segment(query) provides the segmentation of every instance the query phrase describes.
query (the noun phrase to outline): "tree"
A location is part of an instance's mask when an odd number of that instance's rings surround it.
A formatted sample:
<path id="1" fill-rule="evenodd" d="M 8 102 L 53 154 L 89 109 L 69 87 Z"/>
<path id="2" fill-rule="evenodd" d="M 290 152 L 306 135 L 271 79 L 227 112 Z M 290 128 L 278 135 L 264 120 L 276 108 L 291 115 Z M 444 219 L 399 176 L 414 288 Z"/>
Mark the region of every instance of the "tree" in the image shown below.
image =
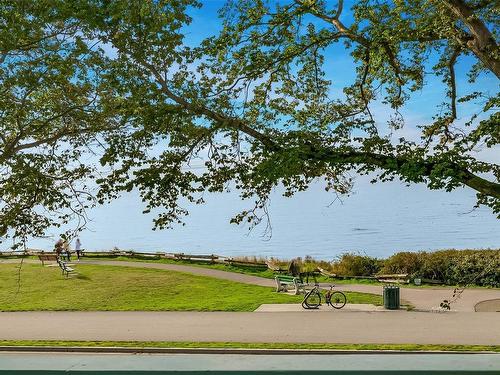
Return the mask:
<path id="1" fill-rule="evenodd" d="M 43 236 L 49 227 L 59 227 L 75 220 L 77 225 L 64 232 L 63 236 L 70 236 L 86 225 L 86 209 L 95 204 L 96 178 L 106 174 L 107 170 L 98 165 L 103 150 L 116 146 L 120 135 L 132 134 L 134 123 L 133 113 L 139 103 L 133 103 L 134 97 L 127 97 L 128 90 L 137 90 L 135 83 L 132 88 L 127 87 L 136 72 L 133 60 L 126 82 L 117 81 L 118 74 L 128 63 L 119 57 L 113 57 L 113 44 L 106 44 L 107 36 L 99 30 L 104 27 L 108 33 L 113 32 L 113 23 L 120 23 L 128 31 L 127 38 L 133 38 L 134 19 L 127 19 L 128 1 L 52 1 L 0 0 L 0 120 L 0 241 L 13 237 L 15 246 L 25 243 L 28 236 Z M 145 4 L 143 8 L 160 11 L 153 16 L 159 28 L 168 31 L 162 35 L 175 41 L 179 40 L 177 29 L 184 24 L 186 4 L 181 1 L 167 6 L 163 3 Z M 142 11 L 140 1 L 131 4 L 131 14 Z M 113 36 L 115 44 L 121 37 L 117 34 Z M 151 42 L 157 48 L 159 43 L 152 38 Z M 155 33 L 150 27 L 149 34 Z"/>
<path id="2" fill-rule="evenodd" d="M 495 213 L 500 213 L 500 166 L 480 161 L 474 152 L 477 146 L 495 147 L 499 140 L 498 93 L 458 91 L 457 66 L 467 69 L 471 82 L 484 75 L 496 81 L 499 76 L 499 52 L 495 33 L 498 27 L 494 1 L 356 1 L 350 10 L 340 1 L 331 9 L 326 1 L 300 0 L 267 4 L 261 1 L 230 1 L 221 10 L 224 29 L 198 46 L 187 46 L 183 38 L 189 30 L 191 8 L 201 6 L 196 1 L 91 1 L 57 2 L 48 7 L 12 2 L 3 8 L 2 22 L 17 25 L 11 38 L 4 32 L 2 38 L 2 90 L 13 98 L 2 104 L 2 129 L 13 133 L 3 140 L 2 166 L 7 170 L 0 184 L 3 194 L 27 203 L 27 224 L 43 205 L 51 212 L 71 208 L 72 194 L 61 196 L 66 188 L 55 174 L 70 173 L 72 182 L 88 178 L 92 165 L 69 170 L 72 163 L 81 162 L 82 152 L 99 152 L 98 198 L 101 203 L 131 189 L 138 189 L 147 205 L 146 210 L 164 208 L 154 223 L 161 228 L 180 221 L 187 212 L 178 202 L 182 198 L 202 204 L 204 191 L 216 192 L 235 187 L 243 198 L 254 198 L 254 206 L 232 218 L 236 222 L 260 223 L 271 189 L 283 184 L 286 197 L 306 188 L 316 179 L 325 179 L 325 189 L 347 195 L 352 187 L 351 173 L 371 174 L 375 182 L 398 178 L 409 183 L 425 183 L 431 189 L 451 190 L 464 185 L 477 191 L 479 204 L 489 205 Z M 382 130 L 371 108 L 381 102 L 394 112 L 386 128 L 396 131 L 405 123 L 400 111 L 412 100 L 412 94 L 425 88 L 431 75 L 446 86 L 447 102 L 437 109 L 431 124 L 422 124 L 422 140 L 395 139 Z M 332 95 L 331 46 L 335 54 L 347 52 L 356 68 L 355 77 L 339 95 Z M 18 227 L 14 207 L 25 207 L 4 199 L 2 225 Z M 476 113 L 464 120 L 459 111 L 469 102 L 483 101 Z M 25 174 L 44 182 L 19 189 L 19 177 Z M 202 157 L 206 168 L 196 172 L 185 167 L 193 158 Z M 66 215 L 49 222 L 44 214 L 38 228 L 69 219 Z M 29 102 L 23 101 L 23 92 L 34 91 Z M 18 138 L 16 146 L 9 152 L 10 140 Z M 17 113 L 29 113 L 18 122 Z M 47 194 L 52 197 L 48 202 L 39 198 Z"/>
<path id="3" fill-rule="evenodd" d="M 374 181 L 385 181 L 397 178 L 409 183 L 425 183 L 431 189 L 451 190 L 464 185 L 477 191 L 478 204 L 485 204 L 500 212 L 500 166 L 479 161 L 474 153 L 476 146 L 496 147 L 500 137 L 498 93 L 470 92 L 460 98 L 457 93 L 456 66 L 463 56 L 474 61 L 468 72 L 471 82 L 484 74 L 495 81 L 499 75 L 499 49 L 494 35 L 489 29 L 498 30 L 493 1 L 357 1 L 346 16 L 342 0 L 331 10 L 326 1 L 297 0 L 268 5 L 261 1 L 231 1 L 220 11 L 225 24 L 220 34 L 206 40 L 197 49 L 179 45 L 167 48 L 171 36 L 162 39 L 156 16 L 167 11 L 164 3 L 147 5 L 126 15 L 131 24 L 113 24 L 103 40 L 114 45 L 123 64 L 122 72 L 114 71 L 130 90 L 126 93 L 136 111 L 132 120 L 137 130 L 112 141 L 102 161 L 110 164 L 121 163 L 110 177 L 102 180 L 101 200 L 122 190 L 139 189 L 149 209 L 161 207 L 167 209 L 157 217 L 156 225 L 164 228 L 188 213 L 177 203 L 181 196 L 200 204 L 203 200 L 202 191 L 222 191 L 234 185 L 243 198 L 255 198 L 255 206 L 237 215 L 232 221 L 259 223 L 271 190 L 282 183 L 286 197 L 305 189 L 314 179 L 324 179 L 326 189 L 341 194 L 349 193 L 352 185 L 350 173 L 375 174 Z M 386 104 L 394 111 L 388 129 L 399 129 L 404 123 L 400 110 L 412 97 L 412 93 L 424 89 L 428 75 L 436 77 L 446 86 L 447 103 L 428 103 L 438 110 L 431 124 L 422 124 L 421 140 L 394 139 L 380 134 L 371 106 L 378 101 Z M 344 45 L 356 67 L 356 78 L 338 97 L 330 95 L 332 84 L 326 77 L 331 74 L 325 50 L 336 44 Z M 467 119 L 458 118 L 462 103 L 479 100 L 483 102 L 476 113 Z M 206 170 L 197 174 L 183 167 L 200 154 L 204 157 Z M 155 157 L 147 157 L 143 144 L 157 145 Z M 137 69 L 131 80 L 130 65 Z"/>
<path id="4" fill-rule="evenodd" d="M 92 141 L 116 125 L 110 110 L 116 105 L 103 88 L 101 77 L 105 71 L 108 60 L 103 50 L 95 47 L 95 42 L 69 2 L 60 1 L 48 2 L 16 1 L 2 1 L 0 8 L 0 92 L 0 236 L 9 234 L 21 242 L 29 235 L 41 236 L 48 226 L 59 226 L 77 217 L 83 226 L 85 219 L 85 208 L 93 202 L 86 181 L 90 176 L 92 168 L 83 161 L 83 153 L 93 147 Z"/>

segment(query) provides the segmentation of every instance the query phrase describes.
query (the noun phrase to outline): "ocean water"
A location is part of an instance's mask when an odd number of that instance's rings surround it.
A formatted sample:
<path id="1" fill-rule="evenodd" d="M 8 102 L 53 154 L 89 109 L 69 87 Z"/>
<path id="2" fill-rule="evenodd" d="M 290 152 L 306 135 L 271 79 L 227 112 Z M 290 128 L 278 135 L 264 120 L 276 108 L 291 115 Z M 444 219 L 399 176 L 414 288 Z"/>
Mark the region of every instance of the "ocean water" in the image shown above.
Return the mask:
<path id="1" fill-rule="evenodd" d="M 130 193 L 108 205 L 97 207 L 88 213 L 92 220 L 80 237 L 85 249 L 104 250 L 116 247 L 146 252 L 155 251 L 182 252 L 200 254 L 241 255 L 289 258 L 310 255 L 316 258 L 329 260 L 349 250 L 379 257 L 385 257 L 402 250 L 433 250 L 449 248 L 500 248 L 500 223 L 488 208 L 473 209 L 476 194 L 470 189 L 459 189 L 449 193 L 442 191 L 430 191 L 423 185 L 406 186 L 398 182 L 371 185 L 367 179 L 359 178 L 355 186 L 354 193 L 341 201 L 335 200 L 335 196 L 324 191 L 323 184 L 315 184 L 308 190 L 290 198 L 282 197 L 279 190 L 273 194 L 269 207 L 271 235 L 264 236 L 265 223 L 249 231 L 247 226 L 230 224 L 229 219 L 241 210 L 252 207 L 250 203 L 241 201 L 235 193 L 205 195 L 207 203 L 200 206 L 186 206 L 191 211 L 184 226 L 178 225 L 168 230 L 152 230 L 152 215 L 142 215 L 143 204 L 137 194 Z M 29 242 L 29 247 L 51 249 L 57 237 L 57 232 L 53 232 L 53 238 L 34 239 Z"/>

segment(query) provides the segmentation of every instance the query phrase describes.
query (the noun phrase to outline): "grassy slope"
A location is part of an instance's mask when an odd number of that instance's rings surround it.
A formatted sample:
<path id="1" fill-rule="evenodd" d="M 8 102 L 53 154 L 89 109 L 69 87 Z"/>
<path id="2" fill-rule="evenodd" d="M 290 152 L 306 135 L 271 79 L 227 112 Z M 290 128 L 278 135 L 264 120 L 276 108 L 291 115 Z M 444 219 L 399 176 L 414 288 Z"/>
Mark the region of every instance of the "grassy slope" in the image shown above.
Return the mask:
<path id="1" fill-rule="evenodd" d="M 373 344 L 321 343 L 251 343 L 229 342 L 181 342 L 159 341 L 72 341 L 46 340 L 0 340 L 0 346 L 28 346 L 47 347 L 51 346 L 64 347 L 121 347 L 125 348 L 129 347 L 138 348 L 199 348 L 266 349 L 288 349 L 309 350 L 313 349 L 346 350 L 383 350 L 416 351 L 481 351 L 500 352 L 500 346 L 496 345 L 491 346 L 481 345 L 453 345 L 419 344 Z"/>
<path id="2" fill-rule="evenodd" d="M 262 267 L 237 264 L 232 265 L 226 264 L 211 263 L 204 261 L 179 260 L 142 256 L 137 254 L 133 256 L 103 257 L 104 256 L 86 256 L 85 260 L 108 260 L 123 261 L 146 262 L 173 264 L 178 264 L 198 267 L 216 269 L 229 272 L 239 273 L 261 277 L 270 279 L 274 279 L 276 273 L 266 267 Z M 349 283 L 358 283 L 383 284 L 373 281 L 364 279 L 352 280 L 336 280 L 323 276 L 319 276 L 315 279 L 319 282 L 324 283 L 330 282 L 334 284 Z M 309 282 L 314 282 L 313 278 L 310 278 Z"/>
<path id="3" fill-rule="evenodd" d="M 147 262 L 157 263 L 176 264 L 186 265 L 198 267 L 216 269 L 231 272 L 246 274 L 273 279 L 275 273 L 266 267 L 261 267 L 242 265 L 214 264 L 204 261 L 175 260 L 171 259 L 150 257 L 143 257 L 139 255 L 132 256 L 134 257 L 122 256 L 114 257 L 92 256 L 85 256 L 84 260 L 109 260 L 124 261 Z"/>
<path id="4" fill-rule="evenodd" d="M 143 262 L 175 264 L 187 265 L 191 266 L 216 269 L 231 272 L 252 275 L 272 279 L 275 277 L 275 273 L 266 267 L 260 267 L 245 265 L 213 264 L 203 261 L 178 260 L 147 256 L 141 256 L 139 252 L 132 256 L 117 256 L 87 255 L 82 259 L 91 260 L 107 260 Z M 335 284 L 357 284 L 378 285 L 382 286 L 388 284 L 377 280 L 362 278 L 356 278 L 340 279 L 328 277 L 320 275 L 316 279 L 317 282 Z M 423 284 L 419 286 L 412 284 L 395 284 L 405 288 L 450 288 L 457 287 L 457 285 L 443 285 Z M 491 289 L 491 287 L 470 285 L 466 288 L 483 289 Z M 1 259 L 19 258 L 17 257 L 1 257 Z M 39 259 L 36 257 L 27 257 L 27 259 Z M 311 278 L 308 282 L 312 283 L 315 281 Z M 73 255 L 73 259 L 77 256 Z"/>
<path id="5" fill-rule="evenodd" d="M 264 303 L 299 303 L 303 297 L 274 293 L 271 288 L 250 285 L 212 278 L 170 271 L 150 269 L 142 269 L 96 265 L 76 265 L 79 275 L 66 279 L 62 277 L 59 268 L 28 264 L 23 264 L 20 276 L 20 288 L 18 293 L 18 269 L 16 264 L 0 264 L 0 311 L 52 310 L 110 310 L 121 311 L 125 310 L 174 311 L 252 311 Z M 381 304 L 381 296 L 359 293 L 347 293 L 349 303 L 370 303 Z"/>
<path id="6" fill-rule="evenodd" d="M 133 256 L 104 257 L 106 256 L 87 256 L 83 259 L 92 260 L 109 260 L 143 262 L 174 264 L 179 264 L 205 268 L 209 268 L 232 272 L 257 276 L 265 278 L 273 279 L 276 274 L 266 267 L 260 267 L 244 265 L 213 264 L 203 261 L 177 260 L 143 256 L 137 254 Z M 332 278 L 320 275 L 315 280 L 320 283 L 343 284 L 357 284 L 378 285 L 382 286 L 388 284 L 377 280 L 362 278 L 356 278 L 340 279 Z M 419 286 L 411 284 L 396 284 L 401 287 L 408 288 L 452 288 L 455 286 L 447 285 L 443 285 L 423 284 Z M 492 289 L 489 287 L 485 287 L 472 285 L 467 288 L 481 288 Z M 315 282 L 311 277 L 309 282 Z"/>

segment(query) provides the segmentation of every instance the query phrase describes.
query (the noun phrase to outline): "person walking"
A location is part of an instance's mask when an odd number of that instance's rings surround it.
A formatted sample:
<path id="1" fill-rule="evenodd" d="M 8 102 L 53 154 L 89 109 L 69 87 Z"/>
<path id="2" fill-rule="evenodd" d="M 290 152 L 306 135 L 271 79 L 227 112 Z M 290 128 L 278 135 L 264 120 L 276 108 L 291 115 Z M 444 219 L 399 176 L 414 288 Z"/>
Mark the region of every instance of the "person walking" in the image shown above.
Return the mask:
<path id="1" fill-rule="evenodd" d="M 77 255 L 78 261 L 79 261 L 82 254 L 81 246 L 81 242 L 79 238 L 77 238 L 75 244 L 75 250 Z"/>

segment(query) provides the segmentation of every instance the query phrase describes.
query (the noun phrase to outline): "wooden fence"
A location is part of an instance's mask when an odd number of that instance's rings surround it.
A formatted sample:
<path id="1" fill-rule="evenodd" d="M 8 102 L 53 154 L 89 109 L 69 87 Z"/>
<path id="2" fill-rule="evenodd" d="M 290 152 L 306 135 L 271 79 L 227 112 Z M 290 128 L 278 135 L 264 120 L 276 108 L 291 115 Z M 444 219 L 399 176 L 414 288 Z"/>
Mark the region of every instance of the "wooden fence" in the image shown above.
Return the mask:
<path id="1" fill-rule="evenodd" d="M 95 251 L 83 250 L 84 254 L 89 257 L 111 257 L 115 258 L 120 256 L 141 258 L 164 259 L 169 259 L 183 261 L 197 261 L 201 262 L 227 264 L 244 265 L 260 267 L 267 267 L 267 263 L 261 262 L 244 260 L 232 257 L 223 256 L 214 254 L 191 254 L 183 253 L 161 252 L 138 252 L 127 250 L 113 249 L 115 250 L 103 251 Z M 47 253 L 52 253 L 52 251 L 46 251 L 39 249 L 30 248 L 25 251 L 21 250 L 15 251 L 0 251 L 0 257 L 36 256 Z"/>

